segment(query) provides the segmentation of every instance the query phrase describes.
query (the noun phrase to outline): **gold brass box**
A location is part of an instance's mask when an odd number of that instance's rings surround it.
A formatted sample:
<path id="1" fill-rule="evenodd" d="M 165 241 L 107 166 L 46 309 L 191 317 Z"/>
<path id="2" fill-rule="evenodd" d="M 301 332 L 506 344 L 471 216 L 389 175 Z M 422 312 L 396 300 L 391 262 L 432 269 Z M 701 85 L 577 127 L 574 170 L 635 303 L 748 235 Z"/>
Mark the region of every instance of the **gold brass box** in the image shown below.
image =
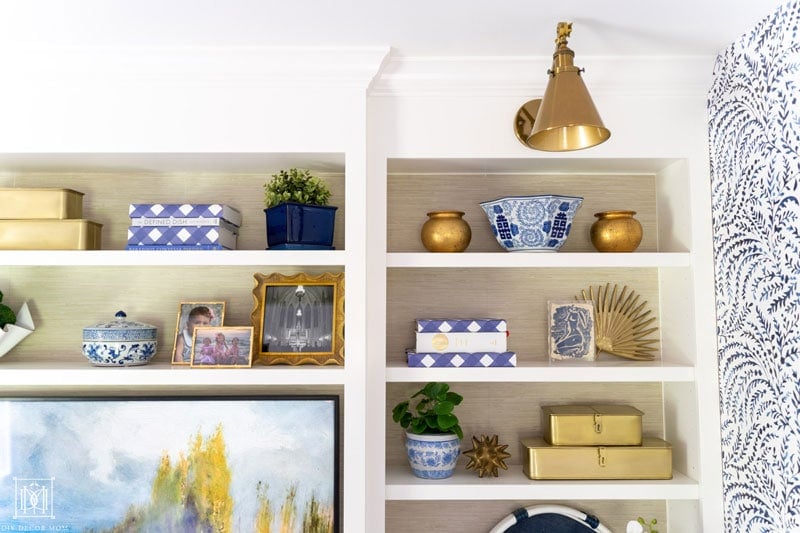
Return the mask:
<path id="1" fill-rule="evenodd" d="M 35 220 L 0 220 L 0 249 L 5 250 L 99 250 L 101 246 L 101 234 L 102 224 L 83 219 L 55 220 L 39 219 Z"/>
<path id="2" fill-rule="evenodd" d="M 83 215 L 82 204 L 84 193 L 69 189 L 47 188 L 0 188 L 0 219 L 81 219 Z"/>
<path id="3" fill-rule="evenodd" d="M 615 405 L 595 404 L 593 405 L 567 405 L 545 406 L 541 407 L 543 436 L 547 443 L 555 445 L 595 446 L 626 445 L 640 445 L 642 441 L 642 411 L 627 405 Z"/>
<path id="4" fill-rule="evenodd" d="M 522 439 L 523 471 L 530 479 L 541 480 L 642 479 L 672 479 L 672 449 L 669 443 L 658 438 L 644 437 L 641 446 L 554 446 L 547 443 L 541 438 Z"/>

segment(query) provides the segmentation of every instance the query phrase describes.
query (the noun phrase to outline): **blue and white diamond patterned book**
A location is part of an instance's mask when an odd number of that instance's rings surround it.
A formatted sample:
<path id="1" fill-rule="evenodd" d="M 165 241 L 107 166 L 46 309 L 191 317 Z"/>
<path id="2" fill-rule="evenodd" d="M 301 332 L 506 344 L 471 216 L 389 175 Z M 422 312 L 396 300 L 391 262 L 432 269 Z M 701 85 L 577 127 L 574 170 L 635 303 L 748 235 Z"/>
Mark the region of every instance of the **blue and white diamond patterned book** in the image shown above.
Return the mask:
<path id="1" fill-rule="evenodd" d="M 556 360 L 572 360 L 595 361 L 595 345 L 594 307 L 592 302 L 551 302 L 547 303 L 549 308 L 549 344 L 550 358 Z"/>
<path id="2" fill-rule="evenodd" d="M 128 237 L 127 241 L 128 247 L 157 245 L 164 246 L 192 246 L 217 245 L 227 249 L 236 249 L 237 234 L 225 227 L 204 226 L 198 227 L 168 226 L 129 226 L 128 231 Z"/>
<path id="3" fill-rule="evenodd" d="M 230 223 L 236 226 L 241 226 L 242 220 L 242 215 L 237 209 L 223 204 L 130 204 L 129 209 L 129 218 L 133 219 L 140 218 L 156 218 L 160 219 L 181 218 L 221 218 Z M 165 225 L 160 223 L 152 225 Z"/>
<path id="4" fill-rule="evenodd" d="M 419 333 L 426 333 L 430 332 L 434 333 L 465 332 L 477 333 L 482 332 L 507 332 L 507 324 L 504 319 L 490 318 L 485 318 L 479 319 L 416 319 L 416 331 Z"/>
<path id="5" fill-rule="evenodd" d="M 449 367 L 453 368 L 466 367 L 516 367 L 516 353 L 507 350 L 506 339 L 508 332 L 506 320 L 495 318 L 440 318 L 436 319 L 415 319 L 415 325 L 417 344 L 416 349 L 408 349 L 406 353 L 408 367 Z"/>
<path id="6" fill-rule="evenodd" d="M 410 351 L 407 354 L 407 362 L 409 367 L 439 368 L 444 367 L 460 368 L 463 367 L 516 367 L 516 356 L 515 352 L 487 352 L 453 353 L 422 353 Z"/>

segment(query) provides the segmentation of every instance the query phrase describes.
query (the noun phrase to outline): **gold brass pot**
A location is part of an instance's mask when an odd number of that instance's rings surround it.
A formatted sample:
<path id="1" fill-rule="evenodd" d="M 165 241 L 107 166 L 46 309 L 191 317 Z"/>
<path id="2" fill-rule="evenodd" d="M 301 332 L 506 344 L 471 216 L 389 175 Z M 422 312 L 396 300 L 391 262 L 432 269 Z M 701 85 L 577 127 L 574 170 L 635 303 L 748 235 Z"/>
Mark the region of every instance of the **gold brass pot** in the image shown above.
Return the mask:
<path id="1" fill-rule="evenodd" d="M 468 223 L 462 218 L 465 213 L 461 211 L 433 211 L 427 213 L 428 219 L 423 225 L 421 231 L 421 239 L 424 246 L 430 252 L 461 252 L 465 250 L 471 241 L 471 229 Z"/>
<path id="2" fill-rule="evenodd" d="M 599 219 L 593 223 L 590 230 L 590 239 L 595 248 L 601 252 L 631 252 L 637 249 L 642 239 L 643 231 L 640 222 L 634 218 L 635 211 L 616 210 L 600 212 L 593 215 Z"/>

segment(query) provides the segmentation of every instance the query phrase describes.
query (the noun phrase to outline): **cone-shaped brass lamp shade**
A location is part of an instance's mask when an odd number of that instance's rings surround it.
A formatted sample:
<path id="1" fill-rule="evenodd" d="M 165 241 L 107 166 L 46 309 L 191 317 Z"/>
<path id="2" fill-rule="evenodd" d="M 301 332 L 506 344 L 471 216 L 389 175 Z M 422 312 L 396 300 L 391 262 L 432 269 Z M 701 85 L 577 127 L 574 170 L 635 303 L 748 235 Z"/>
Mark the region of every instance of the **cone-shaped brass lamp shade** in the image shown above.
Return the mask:
<path id="1" fill-rule="evenodd" d="M 530 133 L 525 137 L 527 127 L 521 126 L 521 121 L 530 120 L 532 109 L 536 105 L 529 102 L 521 109 L 517 119 L 517 135 L 528 147 L 545 151 L 567 151 L 578 150 L 594 146 L 607 140 L 610 136 L 610 131 L 605 127 L 589 94 L 581 75 L 581 69 L 573 65 L 574 52 L 567 47 L 567 38 L 571 30 L 571 24 L 559 23 L 556 51 L 553 56 L 553 65 L 544 95 L 540 103 L 533 123 L 528 125 Z M 522 111 L 527 105 L 527 112 Z"/>

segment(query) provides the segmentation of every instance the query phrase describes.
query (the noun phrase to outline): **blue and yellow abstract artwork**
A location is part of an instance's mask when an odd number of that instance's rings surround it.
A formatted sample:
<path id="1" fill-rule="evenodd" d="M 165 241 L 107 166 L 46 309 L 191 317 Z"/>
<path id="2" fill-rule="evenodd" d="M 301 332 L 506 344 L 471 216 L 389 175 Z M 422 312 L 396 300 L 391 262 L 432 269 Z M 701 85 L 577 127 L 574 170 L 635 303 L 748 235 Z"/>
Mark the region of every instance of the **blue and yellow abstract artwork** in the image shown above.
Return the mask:
<path id="1" fill-rule="evenodd" d="M 0 401 L 0 531 L 129 532 L 220 532 L 241 531 L 338 532 L 338 398 L 331 396 L 270 397 L 66 399 L 13 399 Z"/>

